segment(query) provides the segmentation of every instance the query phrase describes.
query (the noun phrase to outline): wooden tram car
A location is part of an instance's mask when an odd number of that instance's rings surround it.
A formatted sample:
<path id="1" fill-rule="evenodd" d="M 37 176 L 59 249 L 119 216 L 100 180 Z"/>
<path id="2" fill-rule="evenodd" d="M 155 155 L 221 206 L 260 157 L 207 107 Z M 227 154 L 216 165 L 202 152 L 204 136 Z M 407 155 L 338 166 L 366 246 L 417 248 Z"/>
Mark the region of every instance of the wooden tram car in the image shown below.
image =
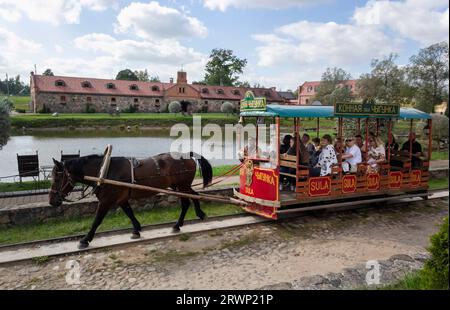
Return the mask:
<path id="1" fill-rule="evenodd" d="M 235 197 L 246 202 L 245 210 L 271 219 L 276 219 L 287 213 L 311 206 L 349 201 L 367 202 L 382 197 L 386 199 L 415 195 L 427 199 L 428 193 L 429 167 L 432 148 L 432 124 L 430 115 L 412 108 L 403 108 L 393 105 L 383 105 L 354 103 L 331 106 L 307 106 L 265 105 L 265 98 L 256 98 L 249 92 L 241 102 L 240 123 L 244 124 L 248 121 L 258 124 L 270 122 L 276 133 L 271 137 L 270 142 L 275 150 L 273 156 L 245 156 L 240 171 L 240 182 L 239 189 L 234 191 Z M 343 128 L 346 123 L 354 124 L 353 135 L 361 134 L 364 138 L 367 146 L 370 125 L 378 136 L 382 128 L 386 137 L 386 160 L 380 164 L 377 172 L 368 172 L 367 155 L 363 155 L 362 163 L 358 164 L 356 173 L 344 173 L 342 167 L 343 158 L 337 153 L 338 163 L 332 166 L 332 173 L 326 176 L 310 177 L 308 167 L 299 163 L 300 130 L 304 119 L 315 119 L 316 128 L 312 128 L 320 138 L 320 122 L 325 119 L 334 119 L 337 126 L 335 136 L 343 141 Z M 407 121 L 410 133 L 414 131 L 414 120 L 425 122 L 422 135 L 426 136 L 429 145 L 425 145 L 426 155 L 420 158 L 421 162 L 420 168 L 412 167 L 412 142 L 408 154 L 390 152 L 393 124 L 399 120 Z M 281 119 L 293 119 L 293 135 L 296 140 L 296 148 L 297 156 L 280 155 L 280 127 Z M 296 179 L 294 190 L 280 190 L 279 185 L 283 176 Z M 281 167 L 290 168 L 290 173 L 280 172 Z M 256 149 L 258 149 L 258 126 L 256 126 Z M 390 165 L 393 160 L 403 163 L 399 166 Z"/>

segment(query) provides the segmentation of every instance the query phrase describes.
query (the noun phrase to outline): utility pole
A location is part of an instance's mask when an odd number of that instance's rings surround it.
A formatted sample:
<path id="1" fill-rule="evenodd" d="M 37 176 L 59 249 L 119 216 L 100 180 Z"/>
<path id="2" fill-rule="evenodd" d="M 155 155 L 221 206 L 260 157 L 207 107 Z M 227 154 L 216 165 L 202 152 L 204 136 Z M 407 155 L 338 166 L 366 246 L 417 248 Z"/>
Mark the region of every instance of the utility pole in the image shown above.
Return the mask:
<path id="1" fill-rule="evenodd" d="M 6 81 L 7 95 L 9 98 L 9 86 L 8 75 L 6 72 Z"/>

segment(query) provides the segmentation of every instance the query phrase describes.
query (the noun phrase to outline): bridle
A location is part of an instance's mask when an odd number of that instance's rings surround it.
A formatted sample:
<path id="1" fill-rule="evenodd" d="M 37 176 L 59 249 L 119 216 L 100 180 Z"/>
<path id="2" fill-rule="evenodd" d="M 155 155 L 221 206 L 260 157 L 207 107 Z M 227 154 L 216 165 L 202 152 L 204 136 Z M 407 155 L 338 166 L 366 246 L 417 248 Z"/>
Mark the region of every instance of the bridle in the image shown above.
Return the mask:
<path id="1" fill-rule="evenodd" d="M 70 190 L 66 192 L 65 191 L 70 185 L 72 188 L 72 190 L 75 186 L 73 180 L 69 172 L 68 174 L 67 172 L 64 166 L 63 167 L 62 171 L 53 172 L 55 173 L 58 178 L 62 175 L 62 179 L 59 183 L 57 189 L 51 189 L 50 192 L 55 194 L 61 199 L 67 201 L 66 198 L 70 191 Z"/>

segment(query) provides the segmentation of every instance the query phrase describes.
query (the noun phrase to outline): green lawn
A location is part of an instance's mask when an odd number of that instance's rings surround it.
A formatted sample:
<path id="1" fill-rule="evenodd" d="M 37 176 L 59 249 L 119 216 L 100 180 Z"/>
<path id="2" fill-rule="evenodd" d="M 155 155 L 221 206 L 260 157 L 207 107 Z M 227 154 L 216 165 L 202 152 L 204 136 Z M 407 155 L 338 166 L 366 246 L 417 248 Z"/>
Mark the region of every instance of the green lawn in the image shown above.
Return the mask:
<path id="1" fill-rule="evenodd" d="M 10 96 L 10 99 L 13 101 L 15 110 L 16 109 L 19 109 L 27 111 L 29 111 L 29 105 L 28 105 L 31 100 L 31 97 L 29 96 Z"/>
<path id="2" fill-rule="evenodd" d="M 72 127 L 95 126 L 138 126 L 161 127 L 169 127 L 178 123 L 183 123 L 192 126 L 193 122 L 192 116 L 184 116 L 180 113 L 176 114 L 170 113 L 123 113 L 119 116 L 112 116 L 106 113 L 80 113 L 76 114 L 61 114 L 55 117 L 50 114 L 38 114 L 16 115 L 11 118 L 11 123 L 14 128 L 23 128 L 21 127 L 34 128 Z M 235 115 L 220 113 L 204 113 L 200 114 L 193 114 L 202 116 L 202 124 L 211 123 L 217 124 L 222 126 L 226 124 L 235 124 L 239 118 Z"/>
<path id="3" fill-rule="evenodd" d="M 43 223 L 35 224 L 13 226 L 13 227 L 0 228 L 0 244 L 6 244 L 36 240 L 87 233 L 94 219 L 93 215 L 79 218 L 65 219 L 51 219 Z M 141 224 L 152 224 L 177 221 L 180 211 L 180 207 L 176 205 L 174 206 L 143 211 L 135 212 L 137 218 Z M 128 218 L 121 209 L 109 213 L 97 231 L 102 231 L 123 228 L 131 228 L 132 226 Z M 220 204 L 202 203 L 201 207 L 208 217 L 232 214 L 237 214 L 243 212 L 240 208 L 232 205 Z M 196 218 L 194 209 L 191 205 L 185 219 L 192 219 Z"/>
<path id="4" fill-rule="evenodd" d="M 443 151 L 439 152 L 437 151 L 433 151 L 432 156 L 432 160 L 448 160 L 449 158 L 449 151 Z"/>
<path id="5" fill-rule="evenodd" d="M 448 189 L 449 185 L 449 179 L 447 178 L 432 179 L 434 178 L 430 179 L 428 183 L 431 190 L 440 189 Z"/>

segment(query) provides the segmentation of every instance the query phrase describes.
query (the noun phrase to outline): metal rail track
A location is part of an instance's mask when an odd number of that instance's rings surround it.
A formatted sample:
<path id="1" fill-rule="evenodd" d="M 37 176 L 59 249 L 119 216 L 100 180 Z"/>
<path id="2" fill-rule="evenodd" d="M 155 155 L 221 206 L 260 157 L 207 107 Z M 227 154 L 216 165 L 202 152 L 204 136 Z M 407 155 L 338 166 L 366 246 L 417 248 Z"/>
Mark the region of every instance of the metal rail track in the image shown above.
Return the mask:
<path id="1" fill-rule="evenodd" d="M 141 235 L 141 239 L 129 239 L 132 228 L 116 229 L 97 233 L 94 240 L 88 248 L 81 250 L 77 248 L 77 242 L 84 235 L 76 235 L 5 245 L 0 246 L 0 264 L 32 259 L 43 256 L 55 256 L 78 253 L 87 251 L 126 245 L 176 237 L 181 234 L 170 232 L 174 222 L 158 224 L 143 225 Z M 376 208 L 373 204 L 382 202 L 392 206 L 409 204 L 424 201 L 416 195 L 403 195 L 401 196 L 371 199 L 355 202 L 345 202 L 293 209 L 281 210 L 284 217 L 281 221 L 286 221 L 301 216 L 305 216 L 314 211 L 335 211 Z M 197 219 L 185 221 L 182 233 L 201 233 L 221 229 L 226 229 L 272 222 L 272 220 L 259 217 L 245 213 L 243 214 L 219 216 L 208 218 L 203 221 Z M 449 196 L 448 190 L 435 190 L 429 192 L 429 200 L 440 199 Z"/>

